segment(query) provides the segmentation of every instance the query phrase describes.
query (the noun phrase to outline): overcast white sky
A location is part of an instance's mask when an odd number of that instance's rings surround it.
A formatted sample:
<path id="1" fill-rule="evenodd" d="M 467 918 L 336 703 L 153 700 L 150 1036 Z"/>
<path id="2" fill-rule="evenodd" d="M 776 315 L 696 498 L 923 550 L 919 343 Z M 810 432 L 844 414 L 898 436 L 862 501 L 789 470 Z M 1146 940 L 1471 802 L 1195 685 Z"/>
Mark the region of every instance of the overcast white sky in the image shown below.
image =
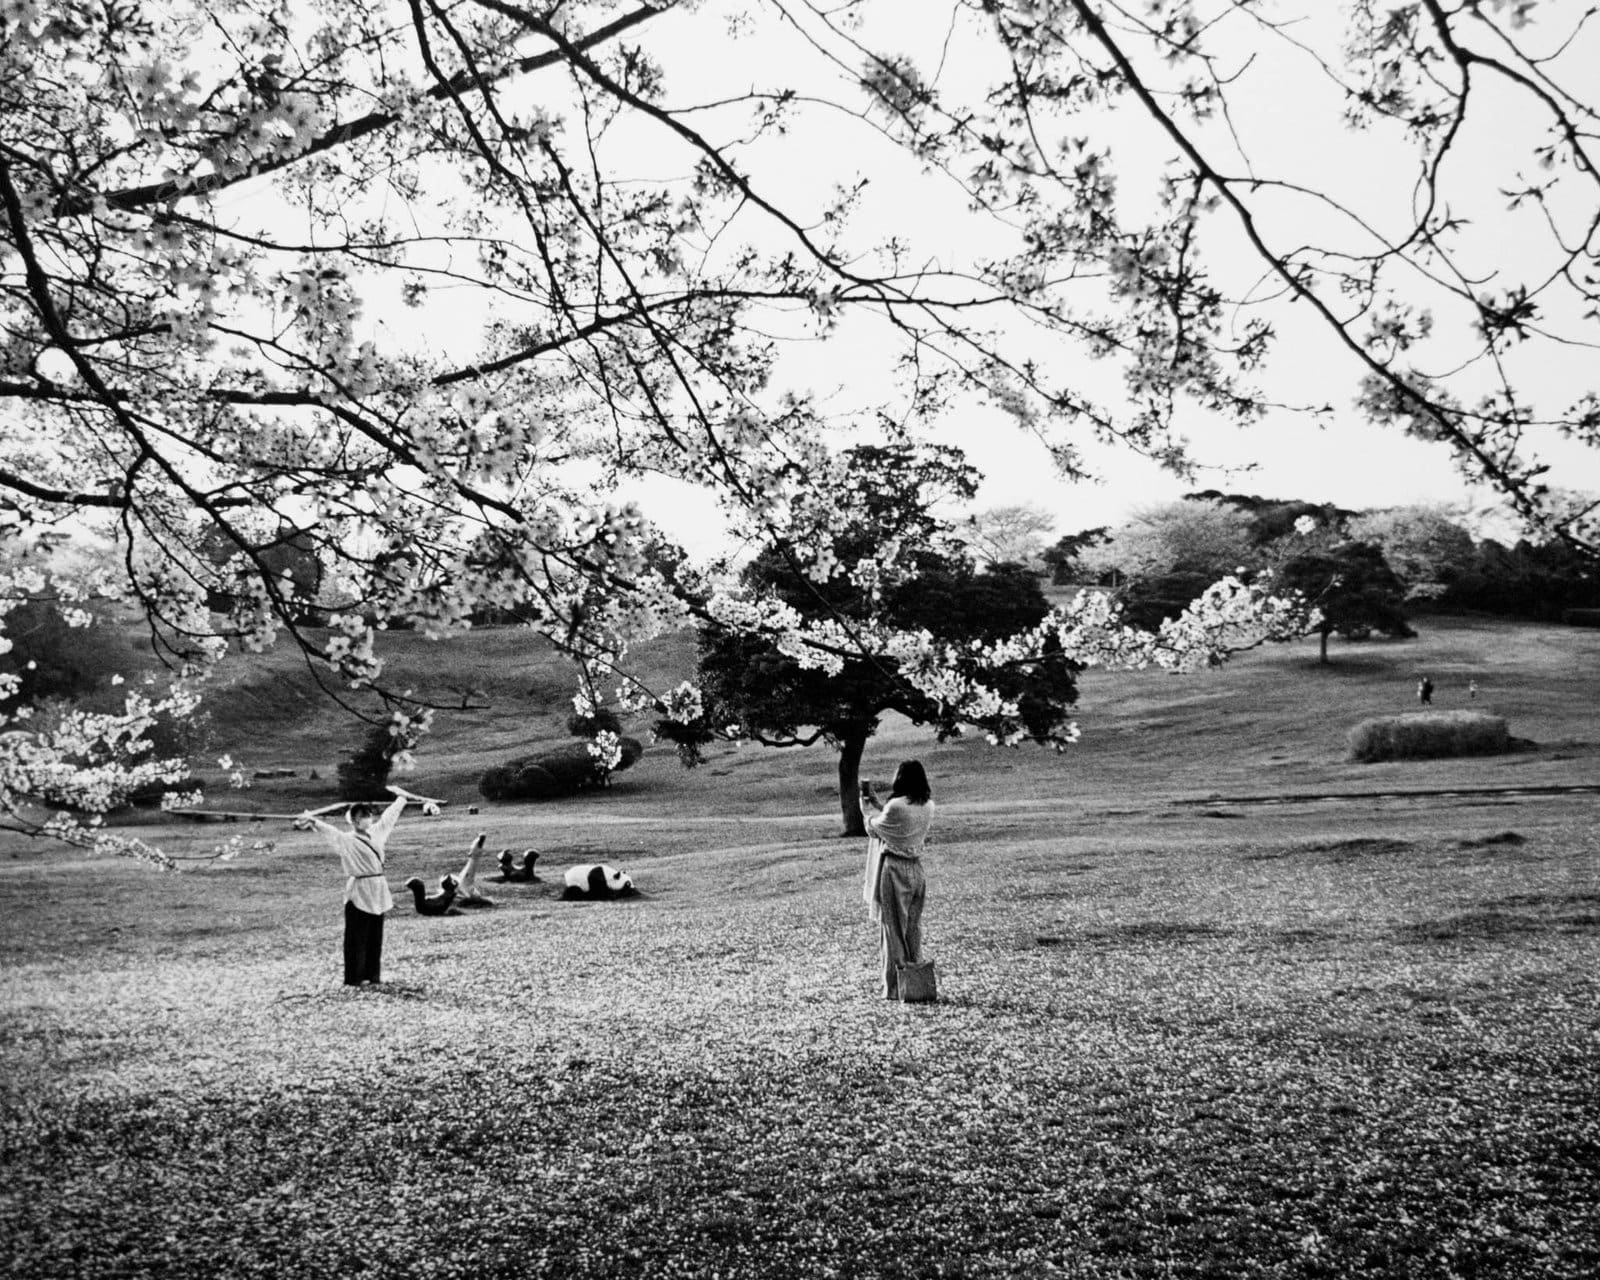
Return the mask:
<path id="1" fill-rule="evenodd" d="M 1352 406 L 1356 385 L 1355 360 L 1309 323 L 1296 332 L 1294 312 L 1281 319 L 1277 358 L 1261 383 L 1284 402 L 1332 405 L 1336 412 L 1326 429 L 1309 416 L 1284 410 L 1245 430 L 1195 411 L 1184 426 L 1197 458 L 1212 468 L 1186 482 L 1123 450 L 1084 448 L 1102 484 L 1070 484 L 1054 474 L 1043 446 L 995 410 L 976 405 L 945 423 L 943 438 L 963 446 L 987 476 L 978 506 L 1031 502 L 1056 512 L 1059 533 L 1117 521 L 1131 510 L 1197 488 L 1215 488 L 1373 508 L 1423 501 L 1488 510 L 1499 505 L 1493 493 L 1469 488 L 1453 469 L 1447 450 L 1365 424 Z M 1400 225 L 1411 209 L 1415 162 L 1407 146 L 1341 128 L 1342 94 L 1307 60 L 1243 58 L 1227 132 L 1212 133 L 1216 157 L 1239 173 L 1246 165 L 1315 183 L 1335 178 L 1341 195 L 1379 227 Z M 718 6 L 710 3 L 694 14 L 672 15 L 680 39 L 653 49 L 666 57 L 670 100 L 719 97 L 752 87 L 838 74 L 820 63 L 809 70 L 797 60 L 792 32 L 750 28 L 727 50 L 707 42 Z M 1482 268 L 1500 267 L 1524 250 L 1496 192 L 1530 162 L 1527 114 L 1484 94 L 1469 118 L 1449 176 L 1473 207 Z M 861 171 L 871 178 L 860 218 L 901 228 L 934 252 L 959 256 L 966 222 L 955 206 L 930 197 L 937 185 L 889 156 L 861 158 Z M 993 70 L 970 60 L 977 45 L 926 19 L 945 8 L 904 0 L 899 15 L 880 3 L 868 10 L 890 20 L 860 32 L 864 44 L 904 54 L 948 90 Z M 764 188 L 797 203 L 842 177 L 828 119 L 799 121 L 766 164 L 749 152 L 739 158 Z M 797 384 L 811 386 L 844 412 L 881 384 L 888 353 L 867 339 L 815 361 L 803 353 L 790 365 Z M 1131 115 L 1114 130 L 1118 160 L 1131 175 L 1119 194 L 1137 200 L 1140 172 L 1147 183 L 1172 146 L 1144 117 Z M 1526 380 L 1564 408 L 1592 376 L 1593 354 L 1569 350 L 1527 370 Z M 1264 227 L 1284 245 L 1327 234 L 1355 236 L 1346 243 L 1370 249 L 1348 226 L 1335 227 L 1321 209 L 1288 204 L 1266 211 Z M 1305 14 L 1295 34 L 1309 42 L 1340 40 L 1339 6 L 1313 0 L 1269 0 L 1262 8 L 1274 16 Z M 1546 441 L 1539 450 L 1555 463 L 1554 482 L 1571 488 L 1600 489 L 1593 456 Z M 1080 366 L 1084 383 L 1110 393 L 1105 370 L 1064 346 L 1059 360 Z M 1566 56 L 1574 65 L 1600 64 L 1600 33 L 1593 31 Z M 654 514 L 693 542 L 693 508 L 674 513 L 658 500 Z M 1242 285 L 1254 280 L 1260 267 L 1239 257 Z M 1232 246 L 1214 245 L 1218 265 L 1227 265 Z M 1440 351 L 1438 367 L 1455 362 L 1457 353 Z"/>
<path id="2" fill-rule="evenodd" d="M 974 404 L 950 416 L 939 437 L 962 446 L 987 476 L 977 506 L 1032 502 L 1056 514 L 1058 533 L 1115 522 L 1137 508 L 1205 487 L 1370 508 L 1420 502 L 1492 508 L 1495 495 L 1466 488 L 1443 448 L 1367 426 L 1352 406 L 1356 385 L 1355 360 L 1304 319 L 1304 308 L 1281 315 L 1275 361 L 1260 382 L 1275 399 L 1336 410 L 1325 429 L 1308 415 L 1284 410 L 1245 430 L 1195 411 L 1181 425 L 1205 471 L 1186 482 L 1123 450 L 1081 446 L 1100 483 L 1072 485 L 1055 475 L 1044 446 L 994 408 Z M 1393 228 L 1410 213 L 1415 162 L 1407 149 L 1340 126 L 1341 95 L 1309 62 L 1241 56 L 1228 130 L 1216 129 L 1208 141 L 1223 166 L 1335 184 L 1371 223 Z M 835 184 L 860 174 L 871 179 L 857 216 L 867 231 L 891 229 L 907 234 L 933 262 L 958 263 L 973 253 L 973 225 L 947 181 L 923 176 L 897 149 L 865 150 L 860 123 L 820 110 L 798 114 L 783 139 L 737 155 L 759 190 L 796 211 L 820 206 Z M 708 0 L 690 11 L 668 13 L 635 33 L 665 65 L 669 103 L 709 102 L 783 84 L 815 85 L 821 96 L 841 70 L 808 56 L 791 31 L 776 23 L 727 34 L 728 16 L 751 8 L 734 0 Z M 1526 164 L 1531 143 L 1525 115 L 1485 97 L 1457 146 L 1464 197 L 1474 204 L 1481 266 L 1485 274 L 1527 250 L 1501 212 L 1497 190 Z M 893 351 L 863 328 L 843 342 L 798 347 L 781 368 L 780 380 L 818 394 L 828 409 L 845 419 L 884 398 Z M 868 45 L 905 54 L 944 90 L 977 84 L 994 70 L 977 61 L 980 42 L 950 38 L 947 28 L 924 19 L 946 7 L 917 0 L 880 0 L 869 9 L 889 20 L 859 34 Z M 1145 200 L 1171 145 L 1144 116 L 1129 113 L 1114 126 L 1116 160 L 1126 174 L 1118 199 Z M 702 494 L 660 485 L 642 492 L 647 512 L 695 552 L 717 547 Z M 1525 383 L 1549 395 L 1549 407 L 1564 408 L 1593 376 L 1594 353 L 1570 348 L 1526 369 Z M 1278 245 L 1352 232 L 1329 222 L 1325 212 L 1288 202 L 1263 210 L 1263 227 Z M 682 174 L 685 157 L 657 132 L 642 129 L 629 162 L 638 178 Z M 1117 388 L 1107 366 L 1089 362 L 1080 349 L 1065 346 L 1044 355 L 1104 400 L 1115 401 Z M 1339 38 L 1329 16 L 1343 7 L 1314 0 L 1264 0 L 1265 11 L 1310 15 L 1298 33 L 1308 40 Z M 1573 448 L 1540 445 L 1564 487 L 1600 490 L 1593 458 Z M 1218 271 L 1236 268 L 1235 288 L 1246 291 L 1261 275 L 1260 265 L 1220 238 L 1209 247 Z M 1600 64 L 1600 23 L 1568 57 Z M 742 105 L 721 119 L 731 135 L 745 131 L 750 109 Z M 695 123 L 715 136 L 720 114 L 708 110 Z M 1439 369 L 1456 362 L 1458 352 L 1433 356 Z M 1356 235 L 1352 247 L 1371 248 Z"/>

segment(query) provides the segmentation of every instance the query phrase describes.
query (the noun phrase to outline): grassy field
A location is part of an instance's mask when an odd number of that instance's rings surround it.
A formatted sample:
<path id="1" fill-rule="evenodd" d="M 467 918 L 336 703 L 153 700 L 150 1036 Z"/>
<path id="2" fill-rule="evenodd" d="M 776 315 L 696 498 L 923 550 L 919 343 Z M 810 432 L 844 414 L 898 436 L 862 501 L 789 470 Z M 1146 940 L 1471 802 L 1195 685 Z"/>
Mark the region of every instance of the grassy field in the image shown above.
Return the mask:
<path id="1" fill-rule="evenodd" d="M 875 940 L 860 899 L 860 846 L 839 839 L 828 755 L 728 749 L 691 774 L 657 748 L 604 795 L 465 813 L 481 765 L 561 736 L 560 679 L 495 632 L 451 672 L 496 705 L 446 721 L 409 785 L 453 801 L 442 818 L 407 818 L 392 845 L 393 882 L 454 869 L 470 837 L 543 849 L 542 867 L 602 859 L 628 868 L 642 895 L 616 904 L 563 904 L 550 883 L 496 886 L 496 910 L 427 920 L 403 904 L 388 923 L 387 990 L 346 993 L 338 984 L 340 877 L 316 839 L 274 822 L 141 828 L 176 854 L 204 855 L 224 839 L 262 846 L 177 876 L 19 847 L 0 848 L 0 1168 L 0 1267 L 10 1276 L 1136 1277 L 1593 1277 L 1600 1269 L 1600 794 L 1555 789 L 1600 783 L 1600 632 L 1423 619 L 1419 641 L 1334 647 L 1335 665 L 1319 669 L 1314 643 L 1254 653 L 1203 677 L 1087 676 L 1081 746 L 1063 756 L 932 742 L 911 726 L 890 723 L 868 751 L 874 777 L 913 753 L 928 762 L 940 805 L 925 927 L 945 998 L 935 1007 L 896 1007 L 875 996 Z M 329 797 L 333 766 L 356 736 L 333 728 L 288 667 L 225 692 L 218 749 L 300 774 L 212 801 L 282 813 Z M 1419 671 L 1433 675 L 1437 707 L 1465 707 L 1467 679 L 1530 747 L 1503 757 L 1369 765 L 1344 761 L 1344 731 L 1364 717 L 1407 709 Z M 430 671 L 419 640 L 397 638 L 397 659 Z"/>

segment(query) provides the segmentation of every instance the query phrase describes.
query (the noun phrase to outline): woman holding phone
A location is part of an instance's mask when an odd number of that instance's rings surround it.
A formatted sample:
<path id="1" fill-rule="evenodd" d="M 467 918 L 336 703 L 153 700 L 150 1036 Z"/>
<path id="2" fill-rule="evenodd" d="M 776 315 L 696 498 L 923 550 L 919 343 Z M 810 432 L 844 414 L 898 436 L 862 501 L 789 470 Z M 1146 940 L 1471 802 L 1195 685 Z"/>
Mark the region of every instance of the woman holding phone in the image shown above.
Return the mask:
<path id="1" fill-rule="evenodd" d="M 895 772 L 889 800 L 880 806 L 869 781 L 861 784 L 860 806 L 869 837 L 864 892 L 871 917 L 881 924 L 880 956 L 883 969 L 883 995 L 891 1000 L 900 998 L 897 967 L 921 961 L 921 918 L 925 897 L 925 880 L 921 861 L 934 811 L 929 782 L 920 761 L 903 761 Z"/>

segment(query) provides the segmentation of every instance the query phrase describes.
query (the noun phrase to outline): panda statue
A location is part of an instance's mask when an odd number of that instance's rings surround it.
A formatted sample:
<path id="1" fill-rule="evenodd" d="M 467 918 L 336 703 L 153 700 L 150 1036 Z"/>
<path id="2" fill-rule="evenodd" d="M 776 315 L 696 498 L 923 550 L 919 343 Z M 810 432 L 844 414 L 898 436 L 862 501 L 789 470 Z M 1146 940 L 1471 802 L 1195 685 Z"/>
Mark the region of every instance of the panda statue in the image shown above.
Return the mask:
<path id="1" fill-rule="evenodd" d="M 636 895 L 631 877 L 624 872 L 605 864 L 580 864 L 567 869 L 564 877 L 565 885 L 561 897 L 565 900 L 606 900 Z"/>

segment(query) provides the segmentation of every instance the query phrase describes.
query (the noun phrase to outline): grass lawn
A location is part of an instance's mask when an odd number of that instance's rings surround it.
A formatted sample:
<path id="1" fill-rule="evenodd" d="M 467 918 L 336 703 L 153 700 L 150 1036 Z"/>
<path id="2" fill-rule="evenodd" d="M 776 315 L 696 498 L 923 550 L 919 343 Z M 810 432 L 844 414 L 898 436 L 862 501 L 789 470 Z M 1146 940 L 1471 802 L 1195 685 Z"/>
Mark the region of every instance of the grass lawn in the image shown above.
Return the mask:
<path id="1" fill-rule="evenodd" d="M 348 993 L 338 986 L 339 874 L 313 837 L 270 823 L 140 830 L 181 854 L 235 835 L 265 847 L 176 876 L 16 847 L 0 851 L 0 1263 L 8 1276 L 841 1276 L 1594 1277 L 1600 1268 L 1600 796 L 1512 791 L 1600 781 L 1600 633 L 1424 621 L 1419 642 L 1339 647 L 1333 670 L 1314 668 L 1315 643 L 1260 653 L 1202 678 L 1089 676 L 1083 690 L 1084 745 L 1064 757 L 932 743 L 910 726 L 890 724 L 868 751 L 875 777 L 912 753 L 928 762 L 940 803 L 925 929 L 945 997 L 937 1007 L 897 1007 L 878 998 L 857 843 L 837 840 L 827 755 L 728 750 L 692 774 L 656 750 L 603 796 L 466 813 L 458 753 L 425 759 L 412 785 L 456 800 L 441 819 L 407 818 L 392 845 L 392 882 L 451 869 L 477 829 L 498 845 L 539 846 L 552 880 L 568 862 L 604 859 L 629 869 L 643 894 L 615 904 L 563 904 L 550 883 L 498 886 L 494 911 L 425 920 L 403 903 L 387 924 L 387 990 Z M 1343 762 L 1343 731 L 1366 715 L 1403 709 L 1422 662 L 1451 706 L 1469 670 L 1530 750 L 1499 758 L 1365 766 Z M 299 807 L 314 787 L 298 778 L 245 794 L 266 810 Z"/>

